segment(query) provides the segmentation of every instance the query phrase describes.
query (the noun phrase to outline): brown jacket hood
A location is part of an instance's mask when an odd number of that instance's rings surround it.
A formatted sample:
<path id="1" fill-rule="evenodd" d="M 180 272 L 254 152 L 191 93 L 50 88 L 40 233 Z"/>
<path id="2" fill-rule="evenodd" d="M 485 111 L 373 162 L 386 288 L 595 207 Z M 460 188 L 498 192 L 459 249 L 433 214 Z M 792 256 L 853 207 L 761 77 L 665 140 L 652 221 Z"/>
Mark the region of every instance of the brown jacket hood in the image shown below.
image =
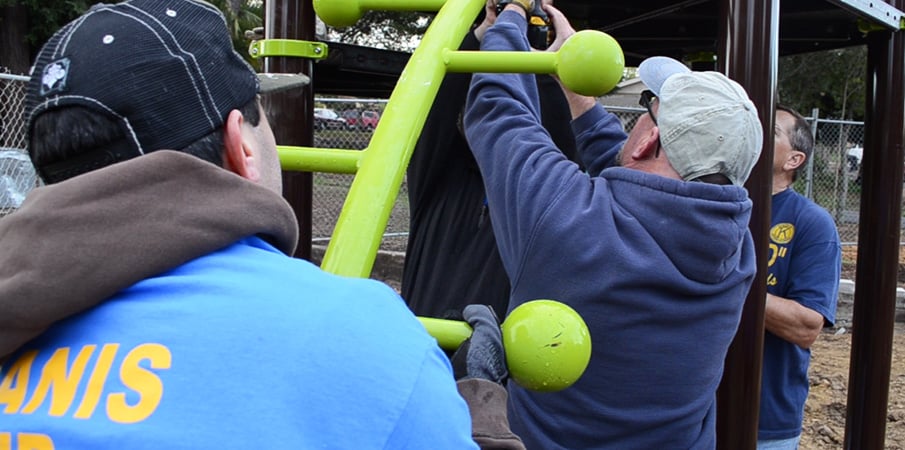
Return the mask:
<path id="1" fill-rule="evenodd" d="M 286 254 L 292 254 L 297 244 L 298 226 L 291 207 L 280 195 L 194 156 L 174 151 L 160 151 L 85 174 L 60 183 L 35 189 L 16 212 L 0 220 L 0 361 L 57 321 L 90 308 L 139 281 L 231 244 L 244 237 L 259 235 Z"/>

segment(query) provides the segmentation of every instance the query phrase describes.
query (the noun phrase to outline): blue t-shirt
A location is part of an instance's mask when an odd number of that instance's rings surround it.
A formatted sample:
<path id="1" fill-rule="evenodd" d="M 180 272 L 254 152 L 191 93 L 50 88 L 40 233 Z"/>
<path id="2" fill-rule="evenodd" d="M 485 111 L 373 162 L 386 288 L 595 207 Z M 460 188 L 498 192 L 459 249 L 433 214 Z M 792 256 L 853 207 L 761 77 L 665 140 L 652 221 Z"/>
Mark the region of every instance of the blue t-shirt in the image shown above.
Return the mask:
<path id="1" fill-rule="evenodd" d="M 447 357 L 391 288 L 373 280 L 341 277 L 326 273 L 306 261 L 289 258 L 259 238 L 247 238 L 216 252 L 140 282 L 91 309 L 60 322 L 18 351 L 0 369 L 0 448 L 256 449 L 369 448 L 456 449 L 475 448 L 467 406 L 457 391 Z"/>
<path id="2" fill-rule="evenodd" d="M 835 321 L 841 263 L 841 245 L 835 223 L 826 210 L 793 190 L 788 189 L 773 196 L 768 260 L 767 293 L 793 300 L 821 314 L 829 325 Z M 808 370 L 810 359 L 810 350 L 802 348 L 767 331 L 765 335 L 758 439 L 782 439 L 794 437 L 801 433 L 804 406 L 808 393 Z"/>

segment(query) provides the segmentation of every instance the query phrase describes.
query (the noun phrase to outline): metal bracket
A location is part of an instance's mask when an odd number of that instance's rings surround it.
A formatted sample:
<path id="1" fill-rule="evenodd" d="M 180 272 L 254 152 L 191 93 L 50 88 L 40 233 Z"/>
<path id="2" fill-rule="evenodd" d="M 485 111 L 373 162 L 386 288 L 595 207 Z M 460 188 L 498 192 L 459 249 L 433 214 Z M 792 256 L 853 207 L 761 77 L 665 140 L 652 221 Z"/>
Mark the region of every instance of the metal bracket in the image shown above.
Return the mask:
<path id="1" fill-rule="evenodd" d="M 858 15 L 860 19 L 868 21 L 871 25 L 858 24 L 862 32 L 878 31 L 884 29 L 888 31 L 894 31 L 901 30 L 903 26 L 903 17 L 905 13 L 884 1 L 866 0 L 829 0 L 834 3 Z"/>
<path id="2" fill-rule="evenodd" d="M 264 39 L 252 41 L 249 47 L 249 53 L 253 58 L 270 57 L 296 57 L 319 60 L 326 58 L 328 54 L 328 48 L 326 44 L 319 42 L 285 39 Z"/>
<path id="3" fill-rule="evenodd" d="M 868 34 L 872 32 L 883 31 L 890 31 L 889 28 L 875 22 L 870 21 L 863 19 L 857 19 L 858 30 L 864 34 Z M 900 22 L 899 30 L 905 29 L 905 17 Z"/>

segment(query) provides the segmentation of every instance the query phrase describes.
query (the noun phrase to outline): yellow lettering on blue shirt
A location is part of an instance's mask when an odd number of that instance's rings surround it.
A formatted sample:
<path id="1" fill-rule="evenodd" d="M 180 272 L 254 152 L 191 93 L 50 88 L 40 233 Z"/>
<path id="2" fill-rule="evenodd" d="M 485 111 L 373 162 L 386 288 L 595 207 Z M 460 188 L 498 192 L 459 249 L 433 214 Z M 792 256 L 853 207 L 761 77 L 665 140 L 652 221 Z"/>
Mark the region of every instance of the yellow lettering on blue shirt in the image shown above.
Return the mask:
<path id="1" fill-rule="evenodd" d="M 20 413 L 24 414 L 31 414 L 44 402 L 49 390 L 53 390 L 49 412 L 50 416 L 60 416 L 64 415 L 73 401 L 80 380 L 88 361 L 96 346 L 89 345 L 82 348 L 76 358 L 71 370 L 67 371 L 67 363 L 69 359 L 70 347 L 65 347 L 57 349 L 44 366 L 39 381 L 38 385 L 29 402 Z"/>
<path id="2" fill-rule="evenodd" d="M 16 441 L 13 442 L 12 433 L 6 432 L 0 432 L 0 450 L 51 450 L 55 449 L 52 439 L 48 436 L 44 434 L 30 433 L 16 433 Z M 17 445 L 13 446 L 14 442 Z"/>
<path id="3" fill-rule="evenodd" d="M 169 349 L 159 344 L 143 344 L 130 351 L 126 356 L 120 368 L 120 378 L 123 384 L 132 389 L 140 395 L 140 399 L 137 404 L 131 406 L 126 403 L 126 393 L 114 393 L 109 395 L 107 399 L 107 413 L 110 420 L 120 423 L 135 423 L 144 420 L 155 411 L 163 396 L 163 383 L 155 373 L 138 366 L 140 362 L 147 359 L 152 369 L 170 369 L 171 357 Z"/>
<path id="4" fill-rule="evenodd" d="M 48 416 L 60 417 L 72 413 L 72 418 L 87 419 L 93 416 L 101 399 L 105 399 L 104 407 L 107 418 L 116 423 L 135 423 L 145 420 L 154 413 L 162 401 L 164 390 L 163 382 L 157 371 L 170 369 L 172 361 L 171 351 L 165 346 L 155 343 L 145 343 L 132 348 L 122 359 L 118 368 L 119 380 L 128 391 L 113 391 L 106 386 L 121 344 L 107 343 L 97 352 L 98 345 L 86 345 L 81 347 L 70 364 L 70 357 L 75 351 L 70 347 L 56 348 L 40 368 L 35 365 L 38 354 L 51 351 L 28 351 L 10 363 L 8 371 L 0 382 L 0 405 L 5 405 L 2 414 L 32 414 L 46 406 Z M 53 448 L 52 439 L 41 440 L 43 435 L 28 435 L 23 438 L 17 434 L 18 448 Z M 13 448 L 12 435 L 4 436 L 0 431 L 0 449 Z M 131 405 L 126 397 L 131 394 L 137 394 L 138 400 Z M 31 376 L 41 372 L 35 383 L 30 383 Z M 84 386 L 81 399 L 77 399 L 80 386 Z M 94 365 L 90 363 L 94 353 L 98 353 Z M 79 404 L 74 413 L 70 411 L 77 400 Z"/>
<path id="5" fill-rule="evenodd" d="M 0 383 L 0 405 L 5 404 L 6 406 L 3 411 L 4 414 L 14 414 L 18 412 L 22 405 L 26 397 L 27 391 L 32 365 L 38 354 L 38 351 L 30 351 L 25 353 L 12 363 L 9 370 L 4 378 Z"/>

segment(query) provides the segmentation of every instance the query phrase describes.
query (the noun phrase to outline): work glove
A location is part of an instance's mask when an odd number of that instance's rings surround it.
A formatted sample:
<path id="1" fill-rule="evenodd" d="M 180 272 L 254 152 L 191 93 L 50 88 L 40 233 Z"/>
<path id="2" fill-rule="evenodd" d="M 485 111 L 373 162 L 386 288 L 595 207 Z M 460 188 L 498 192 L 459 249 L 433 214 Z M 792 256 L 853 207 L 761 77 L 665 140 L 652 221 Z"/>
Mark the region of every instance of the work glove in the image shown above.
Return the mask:
<path id="1" fill-rule="evenodd" d="M 451 359 L 456 379 L 479 378 L 503 384 L 508 376 L 508 372 L 502 338 L 502 334 L 498 319 L 492 308 L 486 305 L 467 305 L 463 311 L 463 318 L 473 329 L 472 335 L 462 343 L 453 355 Z"/>
<path id="2" fill-rule="evenodd" d="M 498 16 L 507 5 L 513 3 L 521 7 L 525 12 L 525 13 L 530 15 L 535 6 L 535 0 L 498 0 L 496 6 L 496 12 Z"/>

